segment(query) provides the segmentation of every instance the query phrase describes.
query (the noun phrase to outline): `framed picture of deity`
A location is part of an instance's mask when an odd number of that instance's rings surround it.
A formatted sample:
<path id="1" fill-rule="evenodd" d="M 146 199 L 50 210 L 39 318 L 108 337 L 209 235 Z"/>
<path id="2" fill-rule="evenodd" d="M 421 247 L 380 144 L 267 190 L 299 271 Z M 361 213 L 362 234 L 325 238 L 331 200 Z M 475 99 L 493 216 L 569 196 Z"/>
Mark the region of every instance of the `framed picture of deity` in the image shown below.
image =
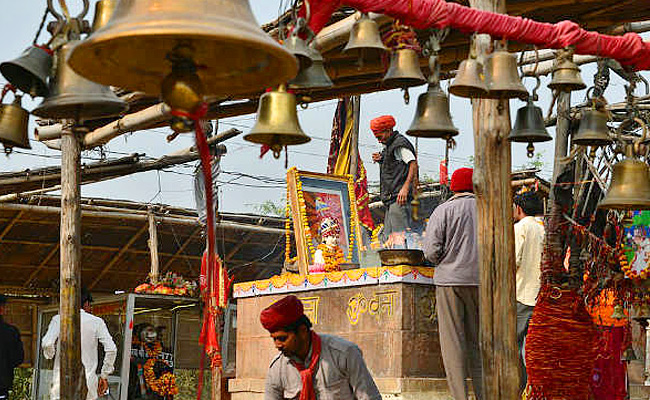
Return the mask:
<path id="1" fill-rule="evenodd" d="M 312 272 L 329 272 L 338 269 L 340 264 L 347 263 L 358 264 L 360 259 L 359 245 L 360 233 L 354 188 L 351 176 L 338 176 L 297 170 L 294 166 L 287 173 L 287 195 L 295 237 L 297 264 L 301 275 Z M 322 270 L 312 268 L 324 260 Z"/>
<path id="2" fill-rule="evenodd" d="M 622 253 L 620 261 L 622 269 L 628 278 L 635 279 L 645 279 L 650 276 L 650 211 L 632 211 L 624 221 L 624 235 L 622 239 Z"/>

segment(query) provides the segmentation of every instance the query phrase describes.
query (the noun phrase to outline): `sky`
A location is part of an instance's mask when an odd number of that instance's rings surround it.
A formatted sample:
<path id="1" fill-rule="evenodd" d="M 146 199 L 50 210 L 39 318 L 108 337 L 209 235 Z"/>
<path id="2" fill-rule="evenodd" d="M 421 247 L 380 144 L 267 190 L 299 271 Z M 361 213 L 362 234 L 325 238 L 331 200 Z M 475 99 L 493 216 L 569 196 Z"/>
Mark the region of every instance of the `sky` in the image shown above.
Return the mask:
<path id="1" fill-rule="evenodd" d="M 256 212 L 260 203 L 270 201 L 283 206 L 285 199 L 285 181 L 284 155 L 277 161 L 270 153 L 260 160 L 258 146 L 241 139 L 255 124 L 255 114 L 220 120 L 218 130 L 223 131 L 232 127 L 242 130 L 244 134 L 224 142 L 229 152 L 222 159 L 222 173 L 219 179 L 220 212 Z M 131 200 L 146 203 L 157 203 L 194 208 L 193 179 L 194 164 L 187 164 L 167 170 L 136 174 L 104 182 L 82 186 L 81 196 Z M 361 97 L 361 108 L 359 142 L 361 159 L 367 168 L 370 185 L 379 183 L 379 167 L 371 161 L 371 154 L 382 149 L 368 128 L 370 120 L 378 115 L 391 114 L 397 119 L 397 131 L 406 132 L 413 119 L 418 95 L 427 89 L 425 85 L 410 89 L 411 102 L 406 106 L 400 90 L 366 94 Z M 325 172 L 329 150 L 329 140 L 336 100 L 310 104 L 306 110 L 297 108 L 301 128 L 313 139 L 307 144 L 289 147 L 289 167 L 294 166 L 306 171 Z M 0 14 L 0 35 L 4 38 L 0 49 L 0 61 L 12 60 L 31 44 L 44 12 L 46 0 L 6 1 Z M 83 152 L 82 163 L 98 162 L 102 157 L 117 158 L 133 153 L 145 154 L 149 157 L 159 157 L 193 145 L 193 135 L 181 135 L 169 144 L 165 138 L 172 131 L 166 127 L 123 135 L 112 140 L 101 152 L 97 149 Z M 450 154 L 450 172 L 460 167 L 471 166 L 471 157 L 474 153 L 470 100 L 451 96 L 450 105 L 452 118 L 460 133 L 455 139 L 458 145 Z M 60 165 L 60 152 L 51 150 L 31 137 L 35 125 L 32 117 L 30 124 L 31 150 L 17 149 L 0 161 L 0 171 L 18 171 L 56 165 Z M 439 139 L 419 139 L 418 144 L 418 156 L 421 180 L 425 175 L 437 179 L 440 160 L 444 158 L 445 142 Z M 281 0 L 251 0 L 251 6 L 259 24 L 266 23 L 277 18 Z M 542 177 L 551 178 L 554 141 L 534 145 L 544 161 L 541 173 Z M 613 76 L 606 95 L 610 102 L 624 101 L 623 81 Z M 513 143 L 512 148 L 512 164 L 515 169 L 529 164 L 524 144 Z M 551 77 L 542 77 L 538 103 L 546 116 L 551 100 L 551 91 L 546 87 Z M 582 77 L 588 87 L 592 84 L 595 65 L 582 66 Z M 32 99 L 25 96 L 23 107 L 30 111 L 41 102 L 42 98 Z M 72 13 L 76 15 L 81 9 L 81 0 L 66 0 Z M 572 93 L 572 104 L 583 103 L 586 94 L 585 90 Z M 526 105 L 518 100 L 510 100 L 511 116 L 514 121 L 517 109 Z M 531 90 L 535 84 L 535 79 L 527 78 L 523 83 Z M 91 0 L 91 8 L 85 19 L 92 20 L 95 0 Z M 49 39 L 49 34 L 43 29 L 39 43 Z M 443 82 L 443 89 L 447 89 L 449 82 Z M 636 94 L 643 94 L 644 89 L 640 88 Z M 552 127 L 548 132 L 555 137 Z M 4 78 L 0 76 L 0 83 L 4 84 Z M 8 96 L 5 102 L 13 100 Z"/>

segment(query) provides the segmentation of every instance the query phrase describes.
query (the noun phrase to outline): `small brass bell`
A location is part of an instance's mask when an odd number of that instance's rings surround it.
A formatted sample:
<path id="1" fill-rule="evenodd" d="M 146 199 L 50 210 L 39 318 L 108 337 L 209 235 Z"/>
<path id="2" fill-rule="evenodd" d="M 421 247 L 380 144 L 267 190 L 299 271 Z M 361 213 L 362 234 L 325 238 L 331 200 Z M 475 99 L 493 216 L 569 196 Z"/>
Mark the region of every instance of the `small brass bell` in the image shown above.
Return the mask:
<path id="1" fill-rule="evenodd" d="M 307 42 L 298 35 L 298 31 L 297 27 L 285 40 L 283 45 L 285 49 L 295 56 L 299 62 L 300 70 L 302 70 L 310 67 L 312 63 L 312 59 L 308 48 Z"/>
<path id="2" fill-rule="evenodd" d="M 33 110 L 32 114 L 43 118 L 56 119 L 64 119 L 87 120 L 117 115 L 127 109 L 127 104 L 116 96 L 110 88 L 88 80 L 80 76 L 72 70 L 66 61 L 69 54 L 80 41 L 74 40 L 62 46 L 56 54 L 57 62 L 56 75 L 50 79 L 49 94 L 38 107 Z"/>
<path id="3" fill-rule="evenodd" d="M 289 82 L 289 88 L 304 89 L 325 88 L 333 86 L 333 84 L 326 71 L 324 65 L 324 60 L 321 54 L 315 49 L 311 47 L 308 47 L 310 57 L 312 60 L 312 64 L 309 68 L 301 69 L 296 77 Z"/>
<path id="4" fill-rule="evenodd" d="M 646 163 L 637 159 L 633 158 L 632 145 L 626 146 L 626 158 L 613 166 L 611 182 L 605 198 L 598 204 L 598 208 L 628 210 L 639 210 L 650 209 L 650 169 Z M 615 307 L 614 314 L 619 315 L 622 308 L 620 305 Z"/>
<path id="5" fill-rule="evenodd" d="M 406 48 L 393 51 L 389 68 L 382 81 L 383 85 L 388 88 L 407 88 L 413 86 L 417 86 L 426 83 L 426 79 L 423 74 L 420 67 L 418 54 L 415 50 Z"/>
<path id="6" fill-rule="evenodd" d="M 72 68 L 82 76 L 95 82 L 154 95 L 160 94 L 162 80 L 170 73 L 170 65 L 165 59 L 179 44 L 191 50 L 190 57 L 198 68 L 197 74 L 202 82 L 207 96 L 233 96 L 253 93 L 266 87 L 277 85 L 294 77 L 298 71 L 297 59 L 261 29 L 253 14 L 248 0 L 119 0 L 114 12 L 107 25 L 96 31 L 72 51 L 69 62 Z"/>
<path id="7" fill-rule="evenodd" d="M 636 355 L 632 346 L 628 346 L 621 354 L 620 360 L 626 362 L 628 362 L 638 360 L 638 358 Z"/>
<path id="8" fill-rule="evenodd" d="M 408 135 L 416 137 L 441 138 L 447 139 L 454 136 L 458 135 L 458 130 L 453 124 L 450 113 L 448 96 L 444 93 L 439 84 L 429 84 L 427 92 L 420 94 L 418 100 L 415 116 L 411 125 L 406 132 Z"/>
<path id="9" fill-rule="evenodd" d="M 267 92 L 261 96 L 258 108 L 256 124 L 248 134 L 244 136 L 245 140 L 255 143 L 268 145 L 273 152 L 275 158 L 279 158 L 281 150 L 284 146 L 301 144 L 309 142 L 312 139 L 304 133 L 299 124 L 296 108 L 296 100 L 295 95 L 286 92 L 283 85 L 277 91 Z"/>
<path id="10" fill-rule="evenodd" d="M 47 81 L 52 65 L 52 57 L 51 53 L 39 47 L 32 45 L 25 50 L 16 60 L 0 63 L 0 71 L 7 81 L 23 92 L 29 94 L 33 97 L 45 97 L 48 93 Z"/>
<path id="11" fill-rule="evenodd" d="M 98 0 L 95 5 L 95 12 L 92 27 L 92 33 L 98 30 L 107 24 L 113 14 L 119 0 Z"/>
<path id="12" fill-rule="evenodd" d="M 354 24 L 351 29 L 350 36 L 347 44 L 343 50 L 344 53 L 363 58 L 365 56 L 376 58 L 388 50 L 381 40 L 378 26 L 376 22 L 369 18 L 367 14 L 362 13 L 360 18 Z"/>
<path id="13" fill-rule="evenodd" d="M 614 319 L 620 320 L 625 318 L 626 316 L 624 312 L 623 306 L 622 306 L 619 304 L 618 304 L 614 306 L 613 312 L 610 317 Z"/>
<path id="14" fill-rule="evenodd" d="M 610 144 L 614 141 L 609 134 L 609 129 L 607 125 L 608 117 L 607 113 L 594 109 L 584 110 L 580 120 L 578 131 L 572 139 L 572 143 L 576 145 L 589 146 L 605 146 Z"/>
<path id="15" fill-rule="evenodd" d="M 9 153 L 12 147 L 16 147 L 28 149 L 31 149 L 28 136 L 28 124 L 29 112 L 22 108 L 21 103 L 21 96 L 16 95 L 13 103 L 0 105 L 0 140 L 5 148 L 5 152 Z"/>
<path id="16" fill-rule="evenodd" d="M 553 90 L 563 91 L 567 92 L 580 90 L 586 88 L 586 86 L 581 77 L 579 67 L 572 61 L 568 59 L 564 59 L 561 63 L 554 68 L 551 82 L 547 86 Z"/>
<path id="17" fill-rule="evenodd" d="M 541 108 L 534 105 L 533 100 L 533 96 L 530 96 L 526 105 L 518 109 L 516 119 L 513 127 L 507 139 L 512 142 L 518 142 L 529 143 L 528 152 L 528 156 L 532 157 L 534 150 L 532 143 L 549 141 L 553 139 L 547 132 L 544 121 Z"/>
<path id="18" fill-rule="evenodd" d="M 489 92 L 484 80 L 483 69 L 482 64 L 475 58 L 470 57 L 460 63 L 455 79 L 449 87 L 449 92 L 455 96 L 467 98 L 477 98 L 484 97 Z"/>
<path id="19" fill-rule="evenodd" d="M 485 82 L 488 89 L 488 94 L 484 97 L 493 98 L 526 98 L 528 93 L 525 87 L 522 83 L 517 71 L 517 63 L 516 56 L 504 50 L 497 50 L 488 56 L 485 67 Z"/>

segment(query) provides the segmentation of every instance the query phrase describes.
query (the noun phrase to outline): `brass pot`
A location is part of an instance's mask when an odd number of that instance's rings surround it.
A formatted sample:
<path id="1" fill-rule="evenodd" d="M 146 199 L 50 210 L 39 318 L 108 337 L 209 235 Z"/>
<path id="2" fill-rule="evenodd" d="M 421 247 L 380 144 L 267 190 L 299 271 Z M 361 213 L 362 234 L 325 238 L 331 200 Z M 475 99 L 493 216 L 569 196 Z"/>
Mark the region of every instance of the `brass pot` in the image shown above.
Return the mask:
<path id="1" fill-rule="evenodd" d="M 423 266 L 425 262 L 424 254 L 422 250 L 412 249 L 382 249 L 378 251 L 382 266 L 396 266 L 400 265 L 419 266 Z"/>

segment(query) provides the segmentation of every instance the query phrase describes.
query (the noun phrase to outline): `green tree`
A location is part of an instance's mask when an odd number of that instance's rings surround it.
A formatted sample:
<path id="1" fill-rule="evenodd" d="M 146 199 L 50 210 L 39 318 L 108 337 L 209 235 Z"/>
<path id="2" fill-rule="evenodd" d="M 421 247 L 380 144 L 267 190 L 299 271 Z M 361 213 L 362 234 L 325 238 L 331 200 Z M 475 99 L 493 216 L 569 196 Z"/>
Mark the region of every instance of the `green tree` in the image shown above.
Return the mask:
<path id="1" fill-rule="evenodd" d="M 252 205 L 254 210 L 258 213 L 265 216 L 284 217 L 285 215 L 285 206 L 278 204 L 271 200 L 267 200 L 260 204 Z"/>

